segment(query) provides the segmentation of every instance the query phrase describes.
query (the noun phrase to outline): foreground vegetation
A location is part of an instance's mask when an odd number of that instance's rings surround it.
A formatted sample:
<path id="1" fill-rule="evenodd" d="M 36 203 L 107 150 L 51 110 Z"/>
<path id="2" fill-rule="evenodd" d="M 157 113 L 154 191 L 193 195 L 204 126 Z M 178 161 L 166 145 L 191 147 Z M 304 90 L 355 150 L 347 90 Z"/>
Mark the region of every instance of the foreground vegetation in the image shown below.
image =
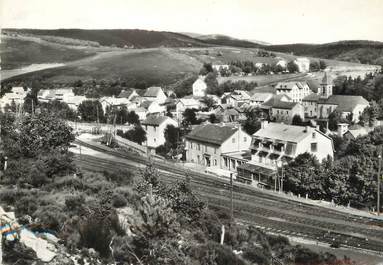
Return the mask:
<path id="1" fill-rule="evenodd" d="M 19 222 L 29 226 L 32 231 L 47 231 L 56 235 L 60 240 L 58 257 L 51 264 L 74 264 L 63 253 L 76 254 L 80 263 L 86 261 L 92 264 L 197 264 L 270 264 L 272 257 L 289 264 L 349 264 L 349 260 L 337 260 L 335 256 L 328 253 L 315 253 L 303 247 L 291 245 L 286 238 L 267 234 L 255 228 L 236 225 L 225 212 L 208 208 L 206 204 L 193 192 L 187 180 L 165 185 L 156 169 L 149 165 L 140 172 L 116 171 L 93 173 L 82 171 L 73 164 L 68 148 L 73 138 L 71 131 L 61 120 L 47 113 L 35 114 L 16 118 L 8 113 L 1 114 L 2 130 L 2 150 L 9 159 L 9 168 L 4 172 L 0 194 L 1 204 L 9 210 L 14 210 Z M 34 253 L 18 243 L 4 242 L 4 262 L 13 263 L 33 264 L 35 258 Z M 224 244 L 219 244 L 222 224 L 225 228 Z"/>

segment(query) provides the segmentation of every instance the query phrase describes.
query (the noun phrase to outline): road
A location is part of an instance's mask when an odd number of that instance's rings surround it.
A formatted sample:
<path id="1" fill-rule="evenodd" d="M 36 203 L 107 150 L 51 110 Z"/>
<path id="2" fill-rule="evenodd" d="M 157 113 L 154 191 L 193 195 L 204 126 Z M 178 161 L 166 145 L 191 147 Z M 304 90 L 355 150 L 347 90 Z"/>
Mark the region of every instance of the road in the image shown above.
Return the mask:
<path id="1" fill-rule="evenodd" d="M 383 257 L 383 221 L 367 217 L 353 215 L 349 213 L 341 212 L 331 209 L 303 203 L 270 194 L 257 189 L 239 184 L 234 185 L 234 215 L 236 222 L 243 224 L 251 224 L 271 232 L 291 236 L 304 238 L 330 244 L 335 241 L 339 241 L 343 246 L 355 249 L 366 250 Z M 152 162 L 159 170 L 163 181 L 173 182 L 177 180 L 184 179 L 186 174 L 190 175 L 192 188 L 204 200 L 208 203 L 209 207 L 230 210 L 230 188 L 228 180 L 220 179 L 210 175 L 186 170 L 176 165 L 154 160 Z M 80 145 L 109 156 L 104 158 L 100 155 L 90 156 L 82 156 L 81 161 L 77 155 L 76 160 L 84 170 L 100 171 L 123 168 L 137 171 L 136 163 L 146 165 L 149 159 L 136 154 L 114 150 L 97 144 L 93 144 L 77 141 Z"/>

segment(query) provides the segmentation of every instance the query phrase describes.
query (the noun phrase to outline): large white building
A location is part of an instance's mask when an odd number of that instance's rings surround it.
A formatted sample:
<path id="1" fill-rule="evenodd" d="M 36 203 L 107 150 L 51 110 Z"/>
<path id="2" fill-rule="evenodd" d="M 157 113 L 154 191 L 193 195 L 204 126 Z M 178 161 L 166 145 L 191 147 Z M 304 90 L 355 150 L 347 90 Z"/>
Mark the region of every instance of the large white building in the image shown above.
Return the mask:
<path id="1" fill-rule="evenodd" d="M 293 102 L 302 102 L 303 99 L 307 96 L 313 93 L 310 88 L 306 82 L 294 81 L 290 81 L 288 82 L 280 82 L 275 86 L 275 90 L 277 95 L 282 95 L 282 94 L 286 95 L 291 98 Z"/>
<path id="2" fill-rule="evenodd" d="M 251 142 L 251 136 L 242 130 L 240 124 L 239 126 L 220 124 L 206 124 L 204 125 L 199 125 L 194 129 L 185 137 L 186 155 L 186 161 L 189 162 L 194 163 L 208 167 L 214 167 L 224 169 L 228 167 L 227 162 L 224 158 L 224 155 L 234 152 L 248 150 Z"/>
<path id="3" fill-rule="evenodd" d="M 254 181 L 266 184 L 272 184 L 278 167 L 282 166 L 283 163 L 291 161 L 299 155 L 305 153 L 309 153 L 315 156 L 320 162 L 324 159 L 333 158 L 334 151 L 332 139 L 328 136 L 324 134 L 317 128 L 300 126 L 296 126 L 278 123 L 270 123 L 263 121 L 261 129 L 252 135 L 251 156 L 251 161 L 238 167 L 238 178 L 250 183 Z"/>

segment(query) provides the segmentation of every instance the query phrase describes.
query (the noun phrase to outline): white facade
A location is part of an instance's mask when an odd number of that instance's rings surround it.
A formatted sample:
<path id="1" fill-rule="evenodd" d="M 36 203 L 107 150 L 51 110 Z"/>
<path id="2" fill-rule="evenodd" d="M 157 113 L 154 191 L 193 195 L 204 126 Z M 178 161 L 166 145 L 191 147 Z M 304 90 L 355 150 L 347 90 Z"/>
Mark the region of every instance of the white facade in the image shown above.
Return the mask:
<path id="1" fill-rule="evenodd" d="M 0 98 L 0 106 L 3 110 L 6 105 L 12 106 L 11 105 L 13 101 L 18 107 L 24 103 L 24 99 L 30 90 L 31 89 L 27 89 L 25 92 L 23 87 L 13 87 L 11 91 L 12 92 L 6 93 L 4 94 L 2 98 Z"/>
<path id="2" fill-rule="evenodd" d="M 185 141 L 186 151 L 186 161 L 191 163 L 195 163 L 203 166 L 210 167 L 214 167 L 224 169 L 226 169 L 225 163 L 224 159 L 222 155 L 229 153 L 246 150 L 248 150 L 250 146 L 251 142 L 251 137 L 239 127 L 234 133 L 221 143 L 217 143 L 209 142 L 209 140 L 199 139 L 191 139 L 187 137 Z M 213 125 L 216 126 L 221 126 L 219 125 Z"/>
<path id="3" fill-rule="evenodd" d="M 308 58 L 304 57 L 299 57 L 301 58 L 296 58 L 294 62 L 298 66 L 299 72 L 309 72 L 310 66 L 310 60 Z"/>
<path id="4" fill-rule="evenodd" d="M 205 82 L 203 77 L 201 75 L 193 84 L 192 86 L 193 90 L 193 96 L 196 97 L 203 97 L 207 95 L 207 86 Z"/>
<path id="5" fill-rule="evenodd" d="M 324 134 L 317 128 L 289 125 L 277 123 L 269 123 L 265 122 L 262 128 L 253 135 L 252 152 L 252 161 L 258 164 L 269 166 L 281 165 L 280 161 L 285 157 L 291 159 L 293 159 L 299 155 L 307 152 L 315 156 L 320 162 L 329 157 L 333 158 L 334 151 L 332 139 Z"/>
<path id="6" fill-rule="evenodd" d="M 174 120 L 170 118 L 165 116 L 166 117 L 157 117 L 161 119 L 160 123 L 154 124 L 148 124 L 147 125 L 145 121 L 142 122 L 142 126 L 146 132 L 147 141 L 142 145 L 146 145 L 149 147 L 155 148 L 165 143 L 165 138 L 164 134 L 165 130 L 168 125 L 173 125 L 174 127 L 178 127 L 178 123 Z"/>
<path id="7" fill-rule="evenodd" d="M 313 93 L 310 89 L 306 82 L 296 82 L 292 81 L 290 82 L 282 82 L 278 83 L 275 87 L 276 91 L 276 94 L 279 95 L 283 94 L 289 96 L 292 100 L 294 102 L 302 102 L 303 98 Z"/>

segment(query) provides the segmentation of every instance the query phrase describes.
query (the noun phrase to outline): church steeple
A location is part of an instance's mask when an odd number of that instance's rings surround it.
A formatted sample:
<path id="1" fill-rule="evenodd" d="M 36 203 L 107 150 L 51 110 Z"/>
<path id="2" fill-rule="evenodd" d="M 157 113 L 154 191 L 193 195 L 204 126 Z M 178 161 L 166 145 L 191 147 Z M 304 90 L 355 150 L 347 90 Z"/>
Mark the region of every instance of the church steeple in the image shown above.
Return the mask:
<path id="1" fill-rule="evenodd" d="M 320 85 L 321 85 L 320 93 L 320 97 L 323 98 L 327 98 L 331 96 L 332 95 L 333 81 L 330 75 L 326 72 L 325 73 Z"/>

